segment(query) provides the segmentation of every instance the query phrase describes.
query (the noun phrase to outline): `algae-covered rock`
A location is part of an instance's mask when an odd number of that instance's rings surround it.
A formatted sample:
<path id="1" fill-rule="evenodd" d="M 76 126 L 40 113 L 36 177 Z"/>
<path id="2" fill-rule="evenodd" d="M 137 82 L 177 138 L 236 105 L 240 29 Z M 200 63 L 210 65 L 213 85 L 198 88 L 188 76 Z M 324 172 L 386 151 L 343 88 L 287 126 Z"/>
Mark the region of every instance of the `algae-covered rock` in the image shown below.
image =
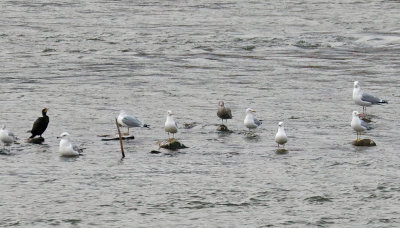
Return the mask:
<path id="1" fill-rule="evenodd" d="M 283 148 L 279 148 L 274 152 L 277 154 L 287 154 L 288 152 L 288 150 Z"/>
<path id="2" fill-rule="evenodd" d="M 177 139 L 172 138 L 162 142 L 159 142 L 159 147 L 161 148 L 173 150 L 188 148 L 189 147 L 187 147 L 183 144 L 176 140 Z"/>
<path id="3" fill-rule="evenodd" d="M 359 140 L 356 140 L 351 143 L 355 146 L 365 146 L 367 147 L 376 146 L 376 144 L 373 140 L 369 139 L 363 139 Z"/>
<path id="4" fill-rule="evenodd" d="M 38 137 L 34 138 L 28 138 L 27 141 L 29 143 L 37 144 L 41 144 L 46 140 L 42 137 Z"/>
<path id="5" fill-rule="evenodd" d="M 226 132 L 230 132 L 230 131 L 226 125 L 222 124 L 221 124 L 217 127 L 217 131 Z"/>
<path id="6" fill-rule="evenodd" d="M 255 133 L 253 132 L 247 132 L 245 133 L 246 137 L 246 138 L 251 139 L 256 139 L 260 137 Z"/>

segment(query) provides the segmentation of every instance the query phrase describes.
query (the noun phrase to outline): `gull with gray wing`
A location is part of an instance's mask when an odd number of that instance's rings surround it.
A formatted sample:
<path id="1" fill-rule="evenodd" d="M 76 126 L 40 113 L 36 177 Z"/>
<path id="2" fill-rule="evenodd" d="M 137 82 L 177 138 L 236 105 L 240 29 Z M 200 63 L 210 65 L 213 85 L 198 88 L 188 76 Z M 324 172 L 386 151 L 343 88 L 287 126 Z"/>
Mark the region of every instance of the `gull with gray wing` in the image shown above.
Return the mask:
<path id="1" fill-rule="evenodd" d="M 118 124 L 121 126 L 126 127 L 128 128 L 128 132 L 123 134 L 128 135 L 129 135 L 129 128 L 138 127 L 144 127 L 148 128 L 150 126 L 142 122 L 136 117 L 129 114 L 124 110 L 121 110 L 119 115 L 117 119 Z"/>
<path id="2" fill-rule="evenodd" d="M 387 101 L 377 97 L 364 92 L 362 90 L 360 86 L 358 81 L 354 81 L 353 96 L 353 101 L 356 102 L 354 103 L 363 107 L 363 113 L 367 112 L 366 111 L 366 107 L 369 106 L 374 105 L 385 104 L 389 103 Z"/>
<path id="3" fill-rule="evenodd" d="M 361 136 L 361 132 L 365 131 L 366 130 L 370 130 L 371 128 L 369 124 L 359 118 L 360 115 L 358 111 L 353 111 L 352 116 L 351 127 L 352 127 L 355 132 L 356 130 L 357 136 L 357 141 L 359 141 Z"/>
<path id="4" fill-rule="evenodd" d="M 249 130 L 250 133 L 251 129 L 255 129 L 256 128 L 262 124 L 261 120 L 259 120 L 253 116 L 253 112 L 254 114 L 256 111 L 250 108 L 247 108 L 246 112 L 246 116 L 244 120 L 244 124 Z"/>
<path id="5" fill-rule="evenodd" d="M 69 133 L 65 132 L 64 132 L 57 138 L 61 138 L 59 146 L 59 151 L 61 156 L 66 157 L 72 157 L 81 155 L 83 149 L 78 147 L 78 146 L 72 144 L 69 139 Z"/>
<path id="6" fill-rule="evenodd" d="M 175 121 L 173 117 L 173 114 L 171 110 L 168 110 L 167 112 L 167 116 L 165 124 L 165 132 L 167 132 L 169 137 L 170 132 L 171 133 L 172 133 L 174 138 L 174 134 L 177 133 L 178 129 L 177 123 Z"/>
<path id="7" fill-rule="evenodd" d="M 0 141 L 1 141 L 3 145 L 3 149 L 4 151 L 6 146 L 10 146 L 15 140 L 16 138 L 13 133 L 8 130 L 7 130 L 5 125 L 4 124 L 0 130 Z"/>

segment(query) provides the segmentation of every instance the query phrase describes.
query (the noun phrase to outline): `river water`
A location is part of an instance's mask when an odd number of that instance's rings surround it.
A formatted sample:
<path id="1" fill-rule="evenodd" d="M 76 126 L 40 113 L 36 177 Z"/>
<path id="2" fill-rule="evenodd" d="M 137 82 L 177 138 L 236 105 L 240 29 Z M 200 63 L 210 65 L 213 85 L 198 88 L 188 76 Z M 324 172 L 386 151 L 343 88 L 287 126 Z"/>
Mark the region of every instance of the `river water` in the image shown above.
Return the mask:
<path id="1" fill-rule="evenodd" d="M 0 123 L 5 125 L 19 137 L 19 144 L 12 145 L 9 152 L 0 156 L 0 226 L 9 227 L 318 227 L 397 227 L 400 222 L 400 169 L 397 142 L 399 138 L 399 115 L 400 26 L 399 1 L 349 1 L 309 1 L 233 1 L 227 0 L 169 1 L 89 0 L 85 1 L 5 0 L 0 3 Z M 350 126 L 352 110 L 362 110 L 352 102 L 352 87 L 357 79 L 364 90 L 389 100 L 389 105 L 367 108 L 368 113 L 373 115 L 372 129 L 362 136 L 377 142 L 377 147 L 362 148 L 350 145 L 356 136 Z M 126 157 L 122 161 L 118 141 L 102 141 L 98 135 L 116 133 L 114 119 L 122 108 L 129 110 L 149 125 L 151 129 L 131 129 L 136 139 L 124 142 Z M 167 110 L 172 110 L 180 128 L 175 137 L 190 148 L 177 151 L 162 150 L 160 154 L 149 153 L 158 149 L 157 142 L 168 138 L 163 128 Z M 49 108 L 50 124 L 44 135 L 46 141 L 43 145 L 26 144 L 27 132 L 44 107 Z M 86 148 L 83 156 L 67 159 L 59 157 L 57 136 L 65 131 L 70 132 L 72 141 Z M 220 122 L 216 114 L 219 99 L 232 109 L 233 118 L 226 123 L 233 133 L 219 133 L 215 130 Z M 256 109 L 256 116 L 264 122 L 255 132 L 256 137 L 248 137 L 243 122 L 247 107 Z M 286 154 L 277 154 L 274 139 L 279 121 L 284 121 L 289 139 Z M 194 124 L 194 128 L 184 129 L 185 122 Z"/>

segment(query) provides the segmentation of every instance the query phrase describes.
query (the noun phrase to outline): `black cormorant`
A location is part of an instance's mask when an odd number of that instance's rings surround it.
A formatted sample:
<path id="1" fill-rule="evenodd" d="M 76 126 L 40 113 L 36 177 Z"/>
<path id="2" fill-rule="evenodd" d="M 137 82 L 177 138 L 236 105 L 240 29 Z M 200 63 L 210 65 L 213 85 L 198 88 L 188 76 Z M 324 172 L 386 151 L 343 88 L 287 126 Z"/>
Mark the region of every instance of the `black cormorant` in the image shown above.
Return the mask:
<path id="1" fill-rule="evenodd" d="M 42 136 L 47 127 L 49 122 L 49 118 L 46 114 L 48 110 L 49 109 L 45 108 L 42 111 L 42 117 L 40 117 L 33 123 L 32 130 L 31 129 L 32 136 L 30 136 L 30 138 L 34 138 L 37 135 L 39 135 L 41 138 Z"/>

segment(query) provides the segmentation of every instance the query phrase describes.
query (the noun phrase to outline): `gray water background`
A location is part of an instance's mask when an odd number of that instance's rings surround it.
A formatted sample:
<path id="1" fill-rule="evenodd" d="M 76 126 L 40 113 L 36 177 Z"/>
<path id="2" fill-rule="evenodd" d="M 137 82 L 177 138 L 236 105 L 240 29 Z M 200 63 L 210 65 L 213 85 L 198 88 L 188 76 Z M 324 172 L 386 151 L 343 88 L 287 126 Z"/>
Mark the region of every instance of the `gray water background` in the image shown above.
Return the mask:
<path id="1" fill-rule="evenodd" d="M 398 227 L 400 222 L 400 169 L 397 145 L 399 137 L 399 112 L 400 26 L 399 1 L 260 1 L 207 1 L 99 1 L 4 0 L 0 4 L 0 120 L 20 138 L 7 155 L 0 155 L 0 226 L 7 227 L 318 227 Z M 373 115 L 373 129 L 362 136 L 375 140 L 377 147 L 359 148 L 350 145 L 356 136 L 350 126 L 352 110 L 362 110 L 351 101 L 354 80 L 359 80 L 363 90 L 389 100 L 389 105 L 367 108 L 368 113 Z M 150 129 L 132 129 L 136 139 L 125 142 L 126 158 L 121 161 L 118 141 L 103 142 L 99 134 L 116 134 L 114 120 L 120 109 L 127 109 L 152 126 Z M 158 149 L 157 141 L 168 138 L 163 128 L 167 110 L 172 110 L 180 127 L 176 137 L 190 148 L 176 152 L 163 150 L 161 154 L 150 154 L 151 150 Z M 47 139 L 42 146 L 25 143 L 31 125 L 44 107 L 49 108 L 50 124 L 43 136 Z M 85 155 L 78 158 L 64 159 L 59 157 L 57 136 L 65 131 L 69 132 L 73 141 L 86 147 Z M 234 133 L 222 134 L 215 131 L 220 120 L 215 116 L 219 99 L 231 108 L 234 116 L 227 125 Z M 247 107 L 257 110 L 256 116 L 265 122 L 256 131 L 257 137 L 247 137 L 243 121 Z M 289 138 L 287 154 L 277 154 L 274 138 L 279 121 L 284 121 Z M 198 123 L 192 129 L 183 129 L 184 123 Z"/>

